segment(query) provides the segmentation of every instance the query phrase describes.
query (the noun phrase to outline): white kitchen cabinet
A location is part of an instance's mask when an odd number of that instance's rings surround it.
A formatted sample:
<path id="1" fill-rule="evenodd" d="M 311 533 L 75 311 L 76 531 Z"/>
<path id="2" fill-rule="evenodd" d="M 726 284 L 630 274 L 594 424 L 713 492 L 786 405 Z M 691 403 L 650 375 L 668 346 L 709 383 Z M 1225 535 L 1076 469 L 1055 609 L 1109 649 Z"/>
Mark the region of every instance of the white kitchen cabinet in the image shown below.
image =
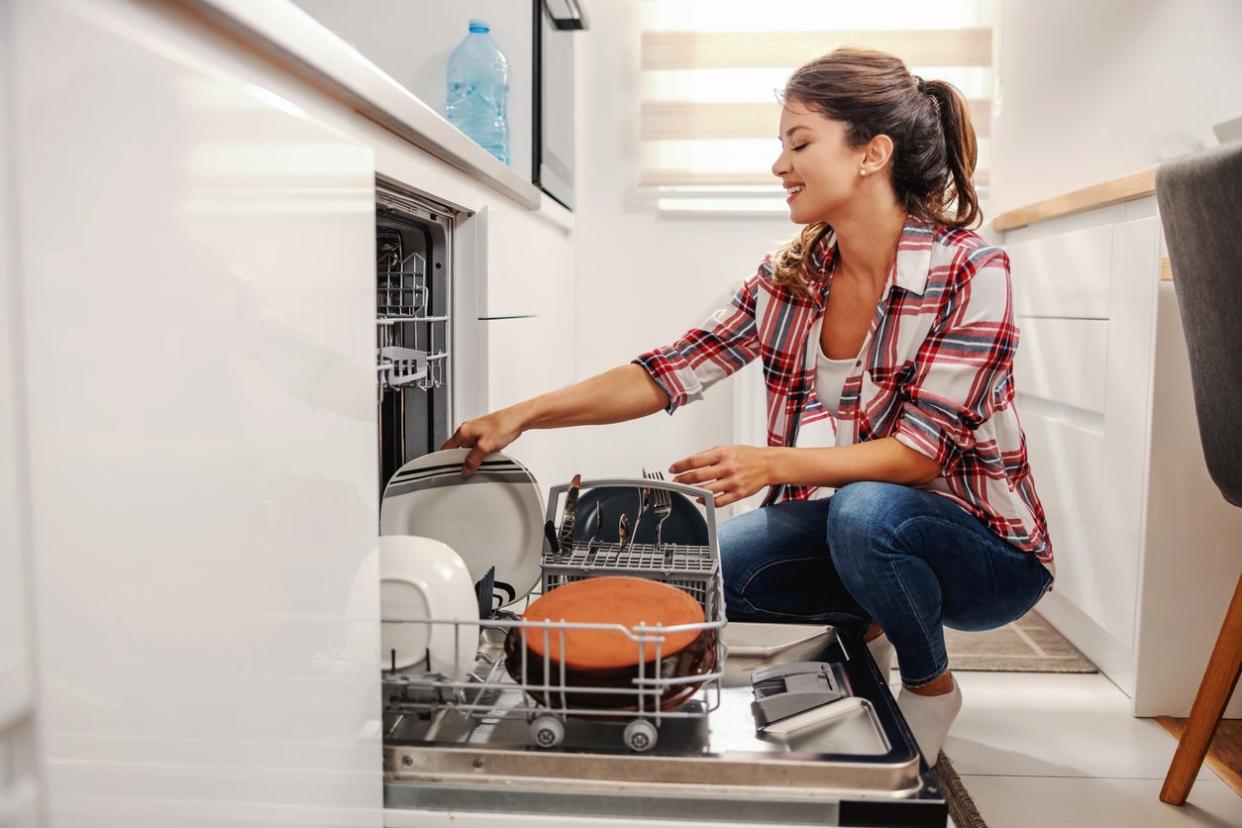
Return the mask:
<path id="1" fill-rule="evenodd" d="M 1010 258 L 1012 272 L 1017 275 L 1013 296 L 1015 314 L 1023 319 L 1033 317 L 1103 319 L 1109 318 L 1109 294 L 1112 272 L 1113 231 L 1110 225 L 1102 224 L 1024 238 L 1018 234 L 1016 240 L 1006 239 L 1005 248 Z"/>
<path id="2" fill-rule="evenodd" d="M 446 70 L 450 54 L 467 35 L 469 20 L 482 19 L 490 25 L 490 36 L 509 62 L 510 78 L 507 115 L 510 135 L 509 167 L 529 181 L 532 169 L 533 115 L 533 36 L 530 0 L 461 0 L 451 3 L 422 3 L 405 0 L 369 0 L 363 5 L 332 0 L 292 0 L 298 6 L 344 40 L 443 116 L 447 91 Z"/>
<path id="3" fill-rule="evenodd" d="M 1102 415 L 1105 410 L 1109 326 L 1107 320 L 1019 316 L 1020 342 L 1014 361 L 1015 380 L 1024 394 L 1047 399 L 1056 399 L 1059 403 Z"/>
<path id="4" fill-rule="evenodd" d="M 12 3 L 13 198 L 21 231 L 15 271 L 20 284 L 22 411 L 27 430 L 39 717 L 47 807 L 52 826 L 380 825 L 377 584 L 373 555 L 377 516 L 374 337 L 374 165 L 372 150 L 287 97 L 226 41 L 161 7 L 117 1 Z"/>
<path id="5" fill-rule="evenodd" d="M 0 178 L 0 454 L 5 460 L 0 466 L 0 735 L 14 721 L 28 714 L 32 700 L 32 684 L 25 590 L 28 556 L 24 540 L 25 522 L 24 500 L 25 496 L 21 396 L 16 349 L 20 344 L 13 298 L 16 294 L 12 259 L 12 215 L 7 206 L 11 203 L 6 178 Z M 9 147 L 0 141 L 0 170 L 6 169 L 9 162 Z M 7 85 L 0 81 L 0 114 L 6 111 Z"/>
<path id="6" fill-rule="evenodd" d="M 531 318 L 499 319 L 485 323 L 489 354 L 488 391 L 489 408 L 494 410 L 573 383 L 572 327 L 550 315 Z M 532 429 L 521 436 L 505 451 L 526 465 L 535 477 L 545 498 L 551 486 L 569 481 L 573 474 L 584 470 L 575 468 L 575 434 L 569 429 Z"/>
<path id="7" fill-rule="evenodd" d="M 565 224 L 553 220 L 552 215 L 562 219 L 570 214 L 559 206 L 549 205 L 542 216 L 504 203 L 489 207 L 487 235 L 487 262 L 486 293 L 482 301 L 481 317 L 493 319 L 521 316 L 554 316 L 566 313 L 572 304 L 574 289 L 574 258 L 573 237 Z M 564 319 L 563 324 L 572 328 L 572 319 Z"/>
<path id="8" fill-rule="evenodd" d="M 8 175 L 0 175 L 0 457 L 5 459 L 0 465 L 0 824 L 9 828 L 36 828 L 39 788 L 37 755 L 34 744 L 35 682 L 27 590 L 30 559 L 28 536 L 24 417 L 18 353 L 20 336 L 14 299 L 17 295 L 13 255 L 15 234 Z M 0 76 L 0 128 L 8 134 L 7 114 L 10 91 L 8 81 Z M 8 169 L 12 147 L 0 140 L 0 172 Z M 0 33 L 8 26 L 8 9 L 0 7 Z M 7 45 L 0 34 L 0 60 L 5 57 Z"/>
<path id="9" fill-rule="evenodd" d="M 1187 715 L 1240 568 L 1235 539 L 1242 533 L 1242 511 L 1227 504 L 1206 474 L 1193 404 L 1184 338 L 1172 282 L 1160 281 L 1161 235 L 1154 197 L 1147 197 L 1026 226 L 1006 233 L 1003 244 L 1012 256 L 1015 313 L 1022 333 L 1015 373 L 1019 409 L 1027 436 L 1031 467 L 1046 513 L 1057 559 L 1057 586 L 1039 605 L 1040 611 L 1131 697 L 1134 715 Z M 1235 700 L 1226 715 L 1242 715 L 1242 702 Z"/>

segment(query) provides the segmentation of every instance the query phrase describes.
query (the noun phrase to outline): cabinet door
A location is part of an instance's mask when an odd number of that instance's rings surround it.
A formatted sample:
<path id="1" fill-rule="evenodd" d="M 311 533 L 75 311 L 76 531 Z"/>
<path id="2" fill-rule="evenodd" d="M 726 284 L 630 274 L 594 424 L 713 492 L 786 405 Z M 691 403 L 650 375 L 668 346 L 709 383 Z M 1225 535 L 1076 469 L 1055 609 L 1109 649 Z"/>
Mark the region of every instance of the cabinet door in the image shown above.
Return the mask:
<path id="1" fill-rule="evenodd" d="M 1113 228 L 1107 224 L 1064 233 L 1052 234 L 1005 245 L 1011 261 L 1014 309 L 1016 315 L 1070 318 L 1105 319 L 1110 317 L 1111 262 L 1113 250 Z"/>
<path id="2" fill-rule="evenodd" d="M 114 0 L 32 0 L 13 4 L 15 177 L 30 455 L 39 711 L 51 825 L 379 825 L 381 821 L 377 596 L 374 552 L 377 521 L 374 343 L 374 167 L 370 150 L 327 125 L 332 107 L 165 5 Z"/>
<path id="3" fill-rule="evenodd" d="M 488 357 L 488 409 L 495 410 L 573 383 L 570 326 L 550 315 L 545 317 L 485 321 Z M 568 482 L 574 473 L 583 470 L 574 468 L 576 461 L 575 443 L 577 436 L 574 429 L 530 429 L 504 451 L 527 466 L 538 482 L 543 495 L 553 485 Z"/>
<path id="4" fill-rule="evenodd" d="M 26 496 L 23 476 L 25 468 L 20 450 L 23 437 L 20 430 L 21 402 L 16 353 L 16 312 L 11 299 L 16 295 L 10 255 L 12 234 L 11 218 L 0 214 L 0 454 L 5 460 L 0 466 L 0 757 L 6 753 L 6 731 L 11 724 L 30 713 L 32 687 L 26 595 L 26 571 L 28 552 L 23 536 L 25 525 L 24 505 Z M 0 172 L 10 163 L 8 147 L 0 141 Z M 9 204 L 6 175 L 0 178 L 0 204 Z M 4 803 L 6 774 L 0 763 L 0 803 Z M 0 112 L 6 108 L 6 85 L 0 82 Z"/>

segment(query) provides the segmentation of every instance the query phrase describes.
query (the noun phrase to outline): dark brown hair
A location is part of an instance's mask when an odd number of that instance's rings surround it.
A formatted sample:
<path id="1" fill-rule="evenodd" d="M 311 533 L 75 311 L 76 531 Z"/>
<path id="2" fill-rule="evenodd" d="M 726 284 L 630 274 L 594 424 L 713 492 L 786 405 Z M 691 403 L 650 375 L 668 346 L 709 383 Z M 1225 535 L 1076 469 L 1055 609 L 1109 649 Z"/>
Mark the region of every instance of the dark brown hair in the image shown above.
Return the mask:
<path id="1" fill-rule="evenodd" d="M 851 147 L 859 147 L 881 133 L 892 138 L 894 148 L 889 169 L 890 181 L 900 204 L 911 216 L 934 223 L 963 228 L 976 226 L 982 217 L 972 179 L 977 159 L 976 139 L 966 100 L 957 89 L 945 81 L 925 81 L 911 74 L 901 59 L 880 51 L 841 48 L 807 63 L 795 71 L 782 93 L 782 101 L 796 101 L 825 117 L 846 124 L 846 139 Z M 778 251 L 773 261 L 776 282 L 805 293 L 810 253 L 831 228 L 822 221 L 805 226 L 800 234 Z"/>

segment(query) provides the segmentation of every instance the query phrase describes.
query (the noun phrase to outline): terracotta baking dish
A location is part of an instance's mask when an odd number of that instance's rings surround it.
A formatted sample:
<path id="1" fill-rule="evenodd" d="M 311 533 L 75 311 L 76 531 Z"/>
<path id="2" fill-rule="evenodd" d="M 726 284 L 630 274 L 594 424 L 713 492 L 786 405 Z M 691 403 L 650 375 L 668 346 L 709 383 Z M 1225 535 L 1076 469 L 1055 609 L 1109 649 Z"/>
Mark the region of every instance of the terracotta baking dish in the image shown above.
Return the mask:
<path id="1" fill-rule="evenodd" d="M 620 631 L 569 629 L 562 634 L 560 629 L 525 628 L 525 684 L 539 686 L 561 687 L 561 666 L 565 669 L 566 688 L 616 688 L 630 691 L 619 693 L 568 692 L 563 702 L 559 690 L 532 693 L 538 703 L 551 708 L 566 706 L 593 709 L 630 709 L 639 705 L 633 682 L 641 674 L 647 678 L 679 678 L 707 674 L 716 668 L 717 630 L 692 630 L 665 634 L 658 661 L 654 642 L 639 643 Z M 575 581 L 552 590 L 531 604 L 523 618 L 528 621 L 564 621 L 620 625 L 631 630 L 638 624 L 672 626 L 705 622 L 703 609 L 692 596 L 676 587 L 642 578 L 607 576 Z M 680 705 L 694 694 L 702 682 L 692 682 L 664 687 L 658 694 L 654 688 L 644 702 L 644 707 L 659 706 L 666 710 Z M 515 627 L 506 638 L 506 668 L 516 681 L 523 681 L 523 630 Z"/>

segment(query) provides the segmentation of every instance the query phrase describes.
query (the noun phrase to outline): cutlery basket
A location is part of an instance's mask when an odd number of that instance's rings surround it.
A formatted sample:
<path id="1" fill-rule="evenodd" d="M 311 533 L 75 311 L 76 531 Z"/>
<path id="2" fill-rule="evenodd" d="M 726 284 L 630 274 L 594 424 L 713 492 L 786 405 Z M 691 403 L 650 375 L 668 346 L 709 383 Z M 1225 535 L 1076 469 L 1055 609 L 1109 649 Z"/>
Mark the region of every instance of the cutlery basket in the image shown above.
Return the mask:
<path id="1" fill-rule="evenodd" d="M 579 489 L 584 492 L 593 489 L 659 489 L 684 495 L 694 500 L 701 499 L 706 523 L 706 536 L 702 544 L 668 543 L 663 544 L 572 539 L 565 548 L 555 544 L 552 537 L 545 537 L 543 546 L 541 591 L 545 594 L 555 588 L 573 581 L 605 575 L 640 577 L 665 583 L 686 591 L 700 603 L 709 622 L 724 619 L 723 591 L 719 553 L 716 540 L 715 509 L 711 494 L 705 490 L 668 481 L 648 479 L 608 479 L 582 482 Z M 550 489 L 546 516 L 549 526 L 559 526 L 565 520 L 563 500 L 571 487 L 568 483 Z M 634 522 L 636 534 L 641 519 L 639 515 Z"/>

